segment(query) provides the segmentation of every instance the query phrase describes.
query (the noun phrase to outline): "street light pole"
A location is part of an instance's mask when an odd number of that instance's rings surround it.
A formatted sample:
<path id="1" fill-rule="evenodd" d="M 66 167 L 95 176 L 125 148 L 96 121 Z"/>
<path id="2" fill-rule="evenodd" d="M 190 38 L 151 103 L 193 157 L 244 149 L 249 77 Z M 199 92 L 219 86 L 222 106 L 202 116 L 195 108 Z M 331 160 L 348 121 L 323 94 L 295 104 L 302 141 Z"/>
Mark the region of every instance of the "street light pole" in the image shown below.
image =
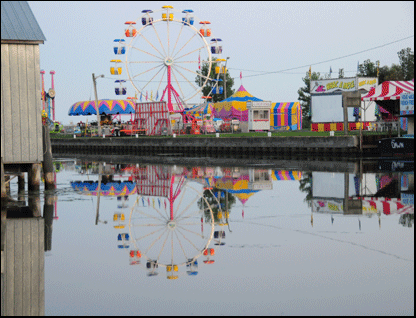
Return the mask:
<path id="1" fill-rule="evenodd" d="M 99 107 L 97 94 L 96 83 L 96 79 L 102 77 L 104 77 L 104 75 L 102 75 L 95 77 L 95 75 L 96 74 L 92 73 L 93 83 L 94 86 L 95 100 L 97 115 L 97 122 L 98 132 L 98 136 L 101 136 L 101 129 L 100 120 Z"/>
<path id="2" fill-rule="evenodd" d="M 227 70 L 226 68 L 228 59 L 230 58 L 228 57 L 227 56 L 225 64 L 224 77 L 224 99 L 228 98 L 227 97 L 226 84 L 226 74 Z"/>

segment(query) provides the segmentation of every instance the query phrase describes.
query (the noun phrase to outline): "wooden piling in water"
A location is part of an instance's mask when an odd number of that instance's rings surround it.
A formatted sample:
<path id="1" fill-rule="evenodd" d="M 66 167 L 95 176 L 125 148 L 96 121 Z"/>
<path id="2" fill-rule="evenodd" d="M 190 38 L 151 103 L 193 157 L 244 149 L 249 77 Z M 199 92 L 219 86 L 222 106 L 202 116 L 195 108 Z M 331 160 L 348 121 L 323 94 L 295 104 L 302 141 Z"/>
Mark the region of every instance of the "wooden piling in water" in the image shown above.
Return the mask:
<path id="1" fill-rule="evenodd" d="M 44 151 L 43 154 L 43 168 L 45 183 L 45 188 L 46 190 L 50 190 L 55 189 L 54 176 L 53 174 L 54 170 L 52 158 L 52 152 L 50 139 L 49 130 L 45 125 L 42 126 L 43 146 Z"/>

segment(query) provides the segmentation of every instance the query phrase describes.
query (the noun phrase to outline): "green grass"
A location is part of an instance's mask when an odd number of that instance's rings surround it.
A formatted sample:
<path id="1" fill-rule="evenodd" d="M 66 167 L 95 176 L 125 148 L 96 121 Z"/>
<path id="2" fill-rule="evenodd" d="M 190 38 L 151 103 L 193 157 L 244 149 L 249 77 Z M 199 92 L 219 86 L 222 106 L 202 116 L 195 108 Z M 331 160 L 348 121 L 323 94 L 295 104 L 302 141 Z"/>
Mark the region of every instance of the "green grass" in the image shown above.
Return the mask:
<path id="1" fill-rule="evenodd" d="M 272 132 L 271 137 L 299 137 L 303 136 L 312 137 L 319 137 L 330 136 L 330 132 L 314 132 L 307 130 L 300 131 L 286 131 Z M 267 137 L 269 133 L 265 132 L 252 132 L 248 133 L 220 133 L 220 138 L 228 138 L 251 137 Z M 200 135 L 176 135 L 176 138 L 215 138 L 217 134 L 208 134 L 206 135 L 202 134 Z M 51 139 L 73 139 L 73 134 L 54 134 L 50 134 Z M 363 131 L 363 136 L 374 135 L 384 135 L 389 134 L 385 132 L 381 132 Z M 172 136 L 139 136 L 139 138 L 172 138 Z M 336 136 L 344 136 L 344 131 L 337 131 L 333 133 Z M 359 135 L 359 130 L 357 131 L 350 131 L 349 136 Z M 123 138 L 135 138 L 135 136 L 120 137 Z M 397 136 L 397 132 L 393 132 L 391 136 Z M 76 137 L 79 138 L 92 138 L 90 137 Z M 105 138 L 112 138 L 110 135 Z M 406 132 L 402 131 L 402 135 Z"/>

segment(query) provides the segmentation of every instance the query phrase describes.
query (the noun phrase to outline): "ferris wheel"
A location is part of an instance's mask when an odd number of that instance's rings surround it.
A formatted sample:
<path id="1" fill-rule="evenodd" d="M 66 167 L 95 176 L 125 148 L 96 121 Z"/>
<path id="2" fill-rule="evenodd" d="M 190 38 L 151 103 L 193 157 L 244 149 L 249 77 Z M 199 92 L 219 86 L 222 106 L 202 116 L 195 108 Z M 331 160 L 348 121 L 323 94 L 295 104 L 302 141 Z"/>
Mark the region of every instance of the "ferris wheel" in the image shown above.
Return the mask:
<path id="1" fill-rule="evenodd" d="M 181 267 L 187 269 L 188 274 L 197 272 L 193 269 L 198 264 L 197 259 L 202 256 L 214 255 L 214 249 L 209 247 L 214 235 L 214 221 L 213 212 L 208 202 L 201 192 L 188 183 L 183 177 L 176 180 L 173 176 L 170 188 L 170 195 L 167 201 L 162 202 L 139 195 L 130 213 L 129 222 L 129 229 L 133 251 L 137 251 L 141 259 L 145 260 L 147 269 L 152 271 L 149 276 L 155 275 L 155 270 L 159 267 L 166 267 L 167 279 L 177 279 Z"/>
<path id="2" fill-rule="evenodd" d="M 221 92 L 218 84 L 220 75 L 227 71 L 221 64 L 226 60 L 221 59 L 222 47 L 222 40 L 218 38 L 213 38 L 209 21 L 201 21 L 194 16 L 193 10 L 177 10 L 170 6 L 164 6 L 158 10 L 143 10 L 140 18 L 134 21 L 126 21 L 125 39 L 115 39 L 114 52 L 120 59 L 112 60 L 111 74 L 120 75 L 115 94 L 126 94 L 121 77 L 124 65 L 127 77 L 137 93 L 137 98 L 144 99 L 148 101 L 157 101 L 166 100 L 169 112 L 182 112 L 188 103 L 195 102 L 195 98 L 201 97 L 203 88 L 208 85 L 211 89 L 208 95 Z M 215 69 L 215 76 L 210 77 L 212 67 Z M 203 68 L 208 70 L 207 76 L 201 73 Z"/>

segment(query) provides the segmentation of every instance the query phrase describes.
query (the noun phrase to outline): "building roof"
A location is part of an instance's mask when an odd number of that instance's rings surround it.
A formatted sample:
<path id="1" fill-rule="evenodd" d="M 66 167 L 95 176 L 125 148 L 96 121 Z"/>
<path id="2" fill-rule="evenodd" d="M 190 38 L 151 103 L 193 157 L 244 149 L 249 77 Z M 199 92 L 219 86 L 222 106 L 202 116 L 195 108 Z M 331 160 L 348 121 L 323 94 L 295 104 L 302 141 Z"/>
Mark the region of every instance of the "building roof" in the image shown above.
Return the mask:
<path id="1" fill-rule="evenodd" d="M 1 41 L 32 41 L 43 43 L 46 39 L 34 15 L 27 2 L 28 1 L 1 1 Z"/>

